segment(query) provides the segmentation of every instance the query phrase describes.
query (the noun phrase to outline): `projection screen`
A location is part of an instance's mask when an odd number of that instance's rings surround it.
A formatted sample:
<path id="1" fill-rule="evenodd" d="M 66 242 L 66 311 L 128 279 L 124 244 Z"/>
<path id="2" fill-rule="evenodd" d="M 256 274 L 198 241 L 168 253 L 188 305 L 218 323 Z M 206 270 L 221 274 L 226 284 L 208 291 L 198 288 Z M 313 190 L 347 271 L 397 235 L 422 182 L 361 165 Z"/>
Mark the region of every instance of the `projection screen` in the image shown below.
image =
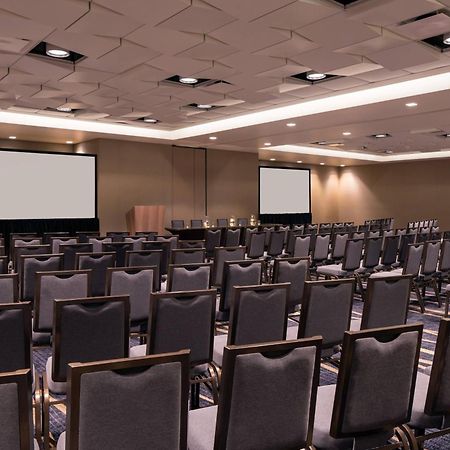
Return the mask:
<path id="1" fill-rule="evenodd" d="M 289 214 L 310 213 L 310 171 L 307 169 L 297 169 L 266 167 L 260 167 L 259 180 L 259 210 L 260 214 Z"/>
<path id="2" fill-rule="evenodd" d="M 23 219 L 96 218 L 96 155 L 90 155 L 0 150 L 0 219 Z"/>

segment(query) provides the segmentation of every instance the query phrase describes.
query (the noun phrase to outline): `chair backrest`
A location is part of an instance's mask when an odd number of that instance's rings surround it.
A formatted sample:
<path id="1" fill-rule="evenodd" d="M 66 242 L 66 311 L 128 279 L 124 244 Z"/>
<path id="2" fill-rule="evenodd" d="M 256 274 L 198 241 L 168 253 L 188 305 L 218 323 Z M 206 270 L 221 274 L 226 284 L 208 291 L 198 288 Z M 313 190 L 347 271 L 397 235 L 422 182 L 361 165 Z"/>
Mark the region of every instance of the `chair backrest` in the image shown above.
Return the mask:
<path id="1" fill-rule="evenodd" d="M 130 312 L 130 319 L 132 323 L 146 320 L 148 317 L 148 312 L 150 297 L 155 287 L 155 275 L 154 271 L 158 269 L 154 265 L 147 267 L 134 267 L 128 268 L 124 267 L 108 268 L 106 275 L 106 295 L 125 295 L 129 296 Z"/>
<path id="2" fill-rule="evenodd" d="M 331 235 L 329 234 L 325 234 L 321 235 L 316 235 L 315 240 L 314 248 L 312 254 L 312 259 L 317 262 L 325 260 L 328 258 L 328 254 Z"/>
<path id="3" fill-rule="evenodd" d="M 125 266 L 126 252 L 134 250 L 133 243 L 120 242 L 116 242 L 112 241 L 114 242 L 108 243 L 102 242 L 102 252 L 116 252 L 116 265 L 121 267 Z"/>
<path id="4" fill-rule="evenodd" d="M 450 240 L 446 239 L 443 239 L 441 247 L 441 251 L 439 263 L 439 271 L 442 272 L 446 272 L 450 271 Z"/>
<path id="5" fill-rule="evenodd" d="M 54 253 L 60 253 L 60 252 L 59 248 L 60 244 L 77 244 L 78 242 L 78 238 L 76 237 L 71 237 L 67 236 L 63 237 L 52 237 L 54 236 L 50 237 L 51 252 Z"/>
<path id="6" fill-rule="evenodd" d="M 98 253 L 102 252 L 103 248 L 102 244 L 105 243 L 112 243 L 112 237 L 90 237 L 87 242 L 93 245 L 93 251 L 94 253 Z"/>
<path id="7" fill-rule="evenodd" d="M 255 286 L 235 287 L 233 290 L 233 298 L 231 304 L 230 323 L 227 341 L 227 345 L 241 345 L 284 340 L 286 338 L 287 316 L 288 312 L 287 307 L 287 302 L 289 295 L 290 283 L 283 283 L 281 284 L 272 284 Z"/>
<path id="8" fill-rule="evenodd" d="M 350 329 L 351 315 L 355 283 L 355 279 L 339 279 L 341 280 L 323 281 L 309 281 L 305 282 L 305 293 L 303 299 L 298 334 L 298 338 L 317 336 L 319 335 L 323 337 L 323 348 L 332 348 L 342 343 L 344 332 Z"/>
<path id="9" fill-rule="evenodd" d="M 178 292 L 185 291 L 204 290 L 209 289 L 211 285 L 212 263 L 203 263 L 200 264 L 169 265 L 169 268 L 167 282 L 167 292 L 175 291 Z"/>
<path id="10" fill-rule="evenodd" d="M 133 250 L 137 251 L 142 250 L 143 242 L 147 241 L 147 238 L 144 236 L 129 236 L 124 238 L 124 242 L 131 243 L 133 244 Z"/>
<path id="11" fill-rule="evenodd" d="M 381 327 L 401 325 L 405 324 L 407 320 L 408 311 L 412 281 L 412 276 L 408 275 L 394 277 L 390 276 L 382 278 L 369 278 L 367 285 L 367 294 L 364 303 L 361 325 L 361 329 L 377 328 Z"/>
<path id="12" fill-rule="evenodd" d="M 218 218 L 217 221 L 217 227 L 228 227 L 228 219 L 226 218 Z"/>
<path id="13" fill-rule="evenodd" d="M 109 297 L 97 297 L 63 300 L 55 300 L 54 305 L 52 379 L 57 382 L 66 382 L 68 364 L 72 362 L 88 362 L 122 358 L 128 357 L 129 349 L 129 315 L 130 309 L 128 296 L 111 296 Z"/>
<path id="14" fill-rule="evenodd" d="M 93 245 L 88 243 L 78 243 L 74 244 L 62 243 L 59 246 L 59 253 L 63 253 L 63 270 L 74 270 L 76 262 L 76 253 L 89 253 L 93 252 Z"/>
<path id="15" fill-rule="evenodd" d="M 194 248 L 192 249 L 175 249 L 171 251 L 171 264 L 183 264 L 204 263 L 206 256 L 206 250 L 203 248 Z"/>
<path id="16" fill-rule="evenodd" d="M 349 233 L 345 232 L 337 232 L 339 233 L 334 233 L 331 254 L 331 258 L 334 259 L 342 259 L 344 256 L 346 245 L 346 243 L 349 238 Z"/>
<path id="17" fill-rule="evenodd" d="M 0 346 L 0 372 L 12 372 L 21 369 L 30 369 L 32 365 L 31 334 L 32 308 L 29 302 L 20 303 L 0 304 L 0 342 L 3 342 Z"/>
<path id="18" fill-rule="evenodd" d="M 361 260 L 364 246 L 364 239 L 347 239 L 344 257 L 342 265 L 342 270 L 347 271 L 351 271 L 355 270 L 359 268 L 361 264 Z"/>
<path id="19" fill-rule="evenodd" d="M 229 247 L 232 246 L 238 246 L 240 242 L 241 231 L 240 227 L 236 229 L 228 229 L 226 230 L 225 239 L 225 246 Z"/>
<path id="20" fill-rule="evenodd" d="M 421 273 L 425 275 L 429 275 L 434 274 L 437 270 L 438 265 L 441 246 L 441 241 L 429 241 L 425 243 L 425 245 Z"/>
<path id="21" fill-rule="evenodd" d="M 171 248 L 171 243 L 167 241 L 149 241 L 143 243 L 143 250 L 161 250 L 160 261 L 160 275 L 164 275 L 167 274 L 168 267 L 170 258 Z"/>
<path id="22" fill-rule="evenodd" d="M 288 309 L 290 313 L 298 305 L 302 303 L 304 292 L 305 281 L 308 281 L 310 277 L 309 270 L 309 258 L 276 258 L 274 262 L 273 275 L 273 283 L 283 283 L 287 282 L 291 283 L 288 301 Z"/>
<path id="23" fill-rule="evenodd" d="M 15 270 L 21 275 L 22 270 L 21 261 L 22 263 L 21 256 L 28 255 L 37 255 L 48 254 L 52 253 L 50 245 L 35 245 L 31 246 L 21 247 L 16 247 L 14 250 L 13 262 Z"/>
<path id="24" fill-rule="evenodd" d="M 266 234 L 263 230 L 262 232 L 250 232 L 250 239 L 248 247 L 248 258 L 259 258 L 263 256 L 265 247 Z"/>
<path id="25" fill-rule="evenodd" d="M 199 291 L 176 292 L 152 294 L 150 301 L 150 310 L 148 327 L 149 333 L 147 344 L 147 354 L 167 353 L 186 349 L 190 349 L 190 362 L 191 366 L 212 362 L 216 305 L 216 289 Z"/>
<path id="26" fill-rule="evenodd" d="M 170 249 L 172 250 L 177 248 L 178 247 L 178 243 L 179 237 L 177 236 L 159 236 L 159 235 L 155 237 L 155 241 L 160 242 L 169 242 L 170 244 Z"/>
<path id="27" fill-rule="evenodd" d="M 365 239 L 367 233 L 363 231 L 357 231 L 352 233 L 352 238 L 355 239 Z"/>
<path id="28" fill-rule="evenodd" d="M 183 219 L 175 219 L 171 220 L 171 227 L 174 228 L 183 228 L 185 227 L 185 223 Z"/>
<path id="29" fill-rule="evenodd" d="M 40 254 L 38 255 L 21 255 L 19 264 L 22 269 L 20 273 L 20 298 L 25 301 L 33 301 L 35 293 L 35 284 L 36 272 L 58 271 L 63 270 L 63 254 Z"/>
<path id="30" fill-rule="evenodd" d="M 27 246 L 32 245 L 41 245 L 43 244 L 42 239 L 41 237 L 35 236 L 33 237 L 27 237 L 29 238 L 23 237 L 13 237 L 11 240 L 11 244 L 12 248 Z"/>
<path id="31" fill-rule="evenodd" d="M 130 235 L 131 234 L 127 231 L 110 231 L 106 233 L 107 238 L 108 237 L 111 237 L 113 243 L 114 242 L 123 242 L 125 237 Z"/>
<path id="32" fill-rule="evenodd" d="M 75 267 L 78 270 L 82 270 L 91 269 L 91 294 L 95 297 L 105 295 L 106 277 L 107 268 L 111 268 L 115 267 L 116 256 L 116 252 L 101 252 L 99 253 L 77 253 Z"/>
<path id="33" fill-rule="evenodd" d="M 219 311 L 228 311 L 230 308 L 230 304 L 233 293 L 233 287 L 238 286 L 250 286 L 262 284 L 263 266 L 264 262 L 261 260 L 239 260 L 237 261 L 228 261 L 224 263 L 222 288 L 220 294 Z"/>
<path id="34" fill-rule="evenodd" d="M 0 256 L 5 256 L 6 254 L 6 250 L 4 245 L 0 245 Z"/>
<path id="35" fill-rule="evenodd" d="M 267 448 L 288 449 L 311 448 L 317 390 L 320 370 L 320 338 L 252 345 L 228 347 L 224 348 L 223 378 L 216 425 L 214 449 L 219 450 L 258 449 Z M 286 394 L 281 396 L 278 389 L 267 389 L 266 386 L 283 386 L 287 388 Z"/>
<path id="36" fill-rule="evenodd" d="M 267 247 L 269 243 L 271 231 L 275 231 L 275 226 L 264 226 L 262 230 L 265 234 L 265 246 Z"/>
<path id="37" fill-rule="evenodd" d="M 319 226 L 319 233 L 323 234 L 330 233 L 331 233 L 332 228 L 332 224 L 330 223 L 320 223 Z"/>
<path id="38" fill-rule="evenodd" d="M 0 256 L 0 274 L 6 274 L 8 271 L 8 259 L 10 259 L 6 256 Z"/>
<path id="39" fill-rule="evenodd" d="M 385 236 L 384 241 L 383 250 L 381 260 L 381 264 L 385 266 L 389 266 L 395 263 L 397 258 L 398 248 L 399 250 L 400 235 L 396 235 L 394 236 Z"/>
<path id="40" fill-rule="evenodd" d="M 286 233 L 285 231 L 269 231 L 269 237 L 267 253 L 270 256 L 275 257 L 281 255 L 283 251 Z"/>
<path id="41" fill-rule="evenodd" d="M 2 406 L 0 410 L 0 422 L 2 425 L 0 428 L 0 448 L 11 450 L 29 450 L 35 448 L 33 444 L 33 432 L 31 412 L 32 408 L 31 379 L 31 369 L 8 372 L 0 375 L 0 402 Z"/>
<path id="42" fill-rule="evenodd" d="M 237 218 L 237 226 L 240 227 L 244 227 L 248 226 L 249 221 L 248 218 Z"/>
<path id="43" fill-rule="evenodd" d="M 309 235 L 299 235 L 295 237 L 293 251 L 292 256 L 295 257 L 299 257 L 301 258 L 308 257 L 310 249 L 311 243 L 311 236 Z"/>
<path id="44" fill-rule="evenodd" d="M 367 235 L 367 237 L 371 238 L 380 237 L 381 233 L 380 230 L 376 230 L 370 231 L 370 229 Z"/>
<path id="45" fill-rule="evenodd" d="M 408 246 L 416 242 L 416 234 L 414 233 L 408 233 L 401 236 L 398 260 L 401 264 L 404 264 L 407 258 L 408 250 Z"/>
<path id="46" fill-rule="evenodd" d="M 222 229 L 212 230 L 214 229 L 206 229 L 205 242 L 205 247 L 207 252 L 207 256 L 209 257 L 213 256 L 214 252 L 215 247 L 220 247 L 221 243 L 222 233 Z"/>
<path id="47" fill-rule="evenodd" d="M 284 243 L 286 246 L 287 242 L 288 236 L 288 231 L 289 233 L 290 229 L 289 225 L 284 226 L 280 225 L 278 228 L 278 231 L 283 231 L 284 233 Z"/>
<path id="48" fill-rule="evenodd" d="M 178 248 L 182 249 L 199 248 L 206 248 L 206 241 L 204 240 L 179 240 L 178 243 Z"/>
<path id="49" fill-rule="evenodd" d="M 68 299 L 89 297 L 91 292 L 91 270 L 80 270 L 76 271 L 63 271 L 41 272 L 36 272 L 35 287 L 34 310 L 33 330 L 37 332 L 51 332 L 53 324 L 53 304 L 56 299 Z"/>
<path id="50" fill-rule="evenodd" d="M 99 231 L 82 231 L 80 232 L 76 232 L 75 234 L 78 239 L 79 242 L 82 243 L 89 243 L 89 238 L 101 236 Z"/>
<path id="51" fill-rule="evenodd" d="M 156 266 L 160 267 L 162 258 L 163 250 L 143 250 L 137 251 L 134 250 L 126 252 L 125 265 L 126 267 L 147 266 Z"/>
<path id="52" fill-rule="evenodd" d="M 304 234 L 305 230 L 305 225 L 293 225 L 292 228 L 293 231 L 298 231 L 302 234 Z"/>
<path id="53" fill-rule="evenodd" d="M 146 238 L 148 242 L 149 241 L 153 241 L 155 240 L 157 235 L 158 235 L 158 232 L 154 231 L 136 231 L 135 234 L 137 236 L 141 236 Z"/>
<path id="54" fill-rule="evenodd" d="M 417 276 L 419 273 L 421 265 L 423 259 L 424 247 L 425 249 L 424 243 L 419 243 L 415 244 L 410 244 L 408 247 L 407 258 L 403 270 L 403 275 L 410 275 Z"/>
<path id="55" fill-rule="evenodd" d="M 75 363 L 69 365 L 69 378 L 71 382 L 68 407 L 67 447 L 73 450 L 123 448 L 158 448 L 186 450 L 189 382 L 189 351 L 181 351 L 177 353 L 81 364 Z"/>
<path id="56" fill-rule="evenodd" d="M 247 248 L 248 250 L 250 243 L 251 234 L 258 231 L 258 227 L 246 227 L 245 230 L 245 245 Z"/>
<path id="57" fill-rule="evenodd" d="M 364 244 L 364 250 L 363 267 L 367 269 L 371 269 L 375 267 L 379 264 L 380 260 L 381 250 L 382 252 L 382 246 L 384 238 L 380 237 L 375 237 L 373 238 L 366 238 Z"/>
<path id="58" fill-rule="evenodd" d="M 243 260 L 245 257 L 245 247 L 238 246 L 240 247 L 216 247 L 214 251 L 214 258 L 213 271 L 212 286 L 221 286 L 222 282 L 224 267 L 224 263 L 227 261 L 232 261 Z"/>
<path id="59" fill-rule="evenodd" d="M 203 226 L 203 220 L 201 219 L 192 219 L 191 218 L 190 223 L 191 228 L 202 228 Z"/>
<path id="60" fill-rule="evenodd" d="M 0 274 L 0 303 L 10 303 L 17 302 L 19 298 L 19 291 L 18 274 Z"/>
<path id="61" fill-rule="evenodd" d="M 410 418 L 412 406 L 423 325 L 415 324 L 345 333 L 342 355 L 335 396 L 330 433 L 333 438 L 353 438 L 360 444 L 354 448 L 369 448 L 382 446 L 394 433 L 394 428 L 408 422 Z M 378 435 L 380 442 L 375 442 Z M 366 439 L 367 445 L 362 445 Z"/>
<path id="62" fill-rule="evenodd" d="M 57 238 L 58 237 L 70 237 L 71 234 L 69 232 L 61 231 L 55 231 L 51 232 L 44 232 L 43 235 L 43 243 L 46 244 L 51 244 L 51 238 L 53 237 Z"/>

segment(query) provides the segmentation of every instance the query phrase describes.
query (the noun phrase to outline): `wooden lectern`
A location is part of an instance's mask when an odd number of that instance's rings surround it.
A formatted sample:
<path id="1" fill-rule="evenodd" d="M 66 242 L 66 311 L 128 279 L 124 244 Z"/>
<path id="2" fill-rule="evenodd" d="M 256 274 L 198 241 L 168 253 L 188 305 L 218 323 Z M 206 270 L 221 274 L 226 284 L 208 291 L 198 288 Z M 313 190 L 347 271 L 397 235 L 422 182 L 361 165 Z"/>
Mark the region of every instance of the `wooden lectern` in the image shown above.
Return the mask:
<path id="1" fill-rule="evenodd" d="M 145 206 L 134 206 L 126 215 L 127 228 L 131 235 L 133 235 L 137 232 L 146 231 L 156 231 L 161 235 L 164 231 L 165 205 L 147 205 Z"/>

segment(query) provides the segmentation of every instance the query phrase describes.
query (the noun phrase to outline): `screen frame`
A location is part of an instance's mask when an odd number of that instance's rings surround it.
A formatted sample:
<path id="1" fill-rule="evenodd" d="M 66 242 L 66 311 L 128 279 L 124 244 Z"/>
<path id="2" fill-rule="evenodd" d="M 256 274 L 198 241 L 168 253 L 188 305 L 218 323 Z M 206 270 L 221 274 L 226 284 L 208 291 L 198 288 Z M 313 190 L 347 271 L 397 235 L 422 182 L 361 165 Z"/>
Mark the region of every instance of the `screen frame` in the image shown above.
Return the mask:
<path id="1" fill-rule="evenodd" d="M 262 215 L 275 214 L 284 214 L 288 215 L 299 214 L 312 214 L 311 191 L 311 169 L 302 167 L 302 168 L 298 167 L 280 166 L 260 165 L 258 171 L 258 216 L 261 216 L 260 206 L 261 201 L 260 197 L 261 183 L 261 169 L 273 169 L 292 170 L 307 171 L 309 179 L 309 211 L 305 213 L 265 213 Z"/>
<path id="2" fill-rule="evenodd" d="M 3 147 L 0 148 L 0 152 L 21 153 L 39 154 L 54 155 L 60 155 L 74 157 L 94 157 L 95 188 L 95 216 L 91 218 L 91 217 L 88 218 L 84 217 L 79 219 L 98 219 L 98 175 L 97 154 L 85 153 L 80 153 L 44 150 L 13 149 Z M 51 220 L 57 218 L 35 218 L 31 219 L 0 219 L 3 220 L 35 220 L 33 219 L 42 220 Z M 73 218 L 66 218 L 69 219 L 75 219 Z"/>

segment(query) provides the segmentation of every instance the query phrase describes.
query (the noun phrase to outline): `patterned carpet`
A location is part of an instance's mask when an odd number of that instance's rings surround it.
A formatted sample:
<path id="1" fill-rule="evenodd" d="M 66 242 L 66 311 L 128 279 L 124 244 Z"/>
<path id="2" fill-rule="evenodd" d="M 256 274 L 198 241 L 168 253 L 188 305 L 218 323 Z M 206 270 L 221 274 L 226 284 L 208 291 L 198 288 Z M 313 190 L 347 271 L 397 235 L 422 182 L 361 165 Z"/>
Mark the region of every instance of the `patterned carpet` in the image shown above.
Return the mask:
<path id="1" fill-rule="evenodd" d="M 424 324 L 424 330 L 419 365 L 419 371 L 425 371 L 430 368 L 433 360 L 434 350 L 440 319 L 443 315 L 443 307 L 440 311 L 435 301 L 429 297 L 426 306 L 426 313 L 422 315 L 416 303 L 412 303 L 408 317 L 408 323 L 415 323 L 420 322 Z M 65 405 L 58 405 L 51 408 L 50 421 L 50 432 L 56 440 L 65 429 Z M 33 350 L 33 354 L 35 367 L 41 375 L 45 368 L 45 364 L 51 353 L 51 347 L 40 347 Z M 329 363 L 322 363 L 321 376 L 320 385 L 336 384 L 337 374 L 337 369 Z M 426 442 L 426 449 L 431 450 L 446 450 L 450 449 L 450 436 L 444 437 L 432 440 Z M 200 407 L 205 407 L 212 404 L 212 399 L 211 394 L 202 383 L 200 397 Z M 361 318 L 363 306 L 362 302 L 357 297 L 354 302 L 353 311 L 353 318 Z M 137 345 L 137 339 L 131 339 L 131 346 Z M 296 325 L 290 321 L 290 326 Z M 225 327 L 219 331 L 226 331 Z"/>

